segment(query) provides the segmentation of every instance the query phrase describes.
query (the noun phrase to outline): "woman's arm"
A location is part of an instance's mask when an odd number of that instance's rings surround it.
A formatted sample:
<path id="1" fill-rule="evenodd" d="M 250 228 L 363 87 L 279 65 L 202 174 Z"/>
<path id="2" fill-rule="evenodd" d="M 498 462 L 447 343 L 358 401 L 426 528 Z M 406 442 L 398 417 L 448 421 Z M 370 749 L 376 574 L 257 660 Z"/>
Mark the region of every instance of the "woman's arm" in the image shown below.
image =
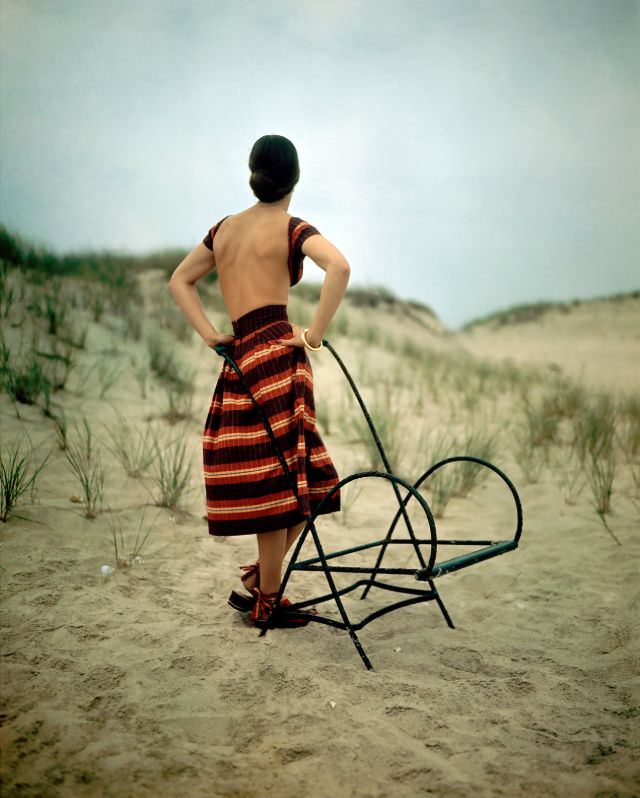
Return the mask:
<path id="1" fill-rule="evenodd" d="M 232 335 L 219 333 L 204 314 L 197 292 L 195 282 L 216 267 L 214 254 L 203 243 L 199 243 L 181 262 L 174 271 L 169 281 L 169 288 L 174 298 L 187 320 L 203 339 L 208 346 L 212 347 L 219 343 L 227 343 L 233 339 Z"/>
<path id="2" fill-rule="evenodd" d="M 310 235 L 302 244 L 302 252 L 311 258 L 326 274 L 322 287 L 318 305 L 313 318 L 308 327 L 307 340 L 312 346 L 320 344 L 329 325 L 346 291 L 350 275 L 350 267 L 346 259 L 339 249 L 321 235 Z M 304 346 L 299 330 L 294 326 L 292 338 L 281 339 L 282 342 L 300 346 Z"/>

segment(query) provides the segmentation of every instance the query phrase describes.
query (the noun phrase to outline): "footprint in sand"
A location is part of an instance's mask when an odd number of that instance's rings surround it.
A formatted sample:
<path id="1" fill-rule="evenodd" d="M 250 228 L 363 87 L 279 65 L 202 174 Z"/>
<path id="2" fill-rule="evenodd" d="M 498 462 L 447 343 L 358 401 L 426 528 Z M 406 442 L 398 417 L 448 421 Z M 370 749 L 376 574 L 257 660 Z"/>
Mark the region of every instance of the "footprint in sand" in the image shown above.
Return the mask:
<path id="1" fill-rule="evenodd" d="M 454 669 L 470 673 L 488 673 L 489 667 L 481 655 L 476 652 L 462 649 L 442 651 L 439 658 L 442 664 Z"/>
<path id="2" fill-rule="evenodd" d="M 281 764 L 286 764 L 306 758 L 313 755 L 313 751 L 303 748 L 280 748 L 282 749 L 277 749 L 275 753 Z"/>

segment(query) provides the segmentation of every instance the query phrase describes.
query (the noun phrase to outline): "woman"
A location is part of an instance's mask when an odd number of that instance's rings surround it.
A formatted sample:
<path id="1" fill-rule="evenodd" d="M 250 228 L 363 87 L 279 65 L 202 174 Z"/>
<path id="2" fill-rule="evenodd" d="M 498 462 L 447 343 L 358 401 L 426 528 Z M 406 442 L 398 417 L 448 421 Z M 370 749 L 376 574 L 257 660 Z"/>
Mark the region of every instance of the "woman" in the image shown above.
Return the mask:
<path id="1" fill-rule="evenodd" d="M 263 628 L 272 614 L 281 581 L 283 559 L 323 496 L 340 480 L 316 428 L 312 370 L 306 351 L 322 347 L 322 340 L 346 290 L 351 270 L 343 254 L 310 224 L 287 212 L 300 173 L 297 152 L 291 141 L 280 135 L 265 135 L 254 144 L 249 157 L 250 185 L 258 201 L 242 212 L 224 217 L 208 231 L 202 242 L 176 267 L 168 286 L 188 321 L 211 348 L 224 343 L 269 422 L 297 488 L 293 490 L 259 413 L 233 368 L 225 361 L 213 394 L 203 434 L 203 457 L 209 533 L 213 535 L 257 534 L 258 561 L 243 568 L 242 582 L 251 595 L 232 593 L 228 602 L 237 609 L 251 612 L 252 623 Z M 287 320 L 288 287 L 300 281 L 304 256 L 308 255 L 326 273 L 316 311 L 307 329 Z M 203 313 L 194 283 L 216 268 L 222 298 L 232 321 L 233 335 L 218 332 Z M 305 625 L 309 620 L 304 613 L 287 613 L 288 599 L 281 600 L 271 625 Z M 340 510 L 339 490 L 322 510 L 323 514 Z"/>

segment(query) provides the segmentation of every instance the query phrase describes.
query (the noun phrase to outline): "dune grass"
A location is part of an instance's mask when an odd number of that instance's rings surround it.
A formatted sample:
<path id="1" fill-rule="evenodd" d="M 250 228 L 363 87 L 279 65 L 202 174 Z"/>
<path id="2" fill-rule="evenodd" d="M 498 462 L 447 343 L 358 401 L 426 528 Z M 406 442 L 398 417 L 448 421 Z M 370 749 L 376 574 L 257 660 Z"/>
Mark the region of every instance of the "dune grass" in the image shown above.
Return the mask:
<path id="1" fill-rule="evenodd" d="M 619 544 L 620 542 L 606 523 L 605 515 L 611 512 L 611 499 L 616 472 L 617 460 L 616 443 L 616 427 L 618 416 L 618 409 L 612 397 L 606 394 L 599 394 L 575 421 L 574 428 L 574 445 L 586 474 L 588 484 L 591 489 L 594 509 L 609 532 Z"/>
<path id="2" fill-rule="evenodd" d="M 9 316 L 16 296 L 16 292 L 14 288 L 11 284 L 10 275 L 11 270 L 8 262 L 0 258 L 0 318 L 5 319 Z"/>
<path id="3" fill-rule="evenodd" d="M 87 419 L 83 417 L 82 424 L 75 423 L 71 435 L 67 435 L 67 443 L 64 453 L 68 464 L 78 481 L 84 498 L 85 516 L 90 519 L 96 519 L 103 496 L 105 472 L 100 453 L 96 446 L 92 430 Z"/>
<path id="4" fill-rule="evenodd" d="M 116 417 L 111 426 L 103 425 L 108 438 L 107 447 L 122 466 L 129 477 L 140 478 L 147 469 L 151 466 L 155 459 L 156 453 L 152 431 L 148 424 L 142 429 L 137 425 L 131 424 L 123 414 L 116 411 Z"/>
<path id="5" fill-rule="evenodd" d="M 165 338 L 171 337 L 183 343 L 188 343 L 191 339 L 194 333 L 193 328 L 189 325 L 180 309 L 177 307 L 173 298 L 164 293 L 160 297 L 152 312 L 152 317 L 156 322 L 158 327 L 171 334 Z"/>
<path id="6" fill-rule="evenodd" d="M 628 463 L 633 464 L 636 459 L 640 456 L 640 397 L 636 396 L 629 396 L 624 398 L 620 401 L 619 410 L 619 423 L 616 429 L 617 437 L 619 445 Z"/>
<path id="7" fill-rule="evenodd" d="M 147 332 L 146 341 L 149 358 L 149 364 L 151 369 L 159 379 L 184 389 L 194 388 L 194 372 L 184 367 L 180 362 L 178 352 L 173 339 L 161 330 L 156 328 Z"/>
<path id="8" fill-rule="evenodd" d="M 43 363 L 42 368 L 47 380 L 50 384 L 52 390 L 56 391 L 65 389 L 70 374 L 75 364 L 75 360 L 71 349 L 68 344 L 64 345 L 59 339 L 55 338 L 51 340 L 51 351 L 46 351 L 38 349 L 34 350 L 34 354 L 41 358 Z"/>
<path id="9" fill-rule="evenodd" d="M 77 317 L 67 319 L 63 328 L 58 338 L 73 348 L 82 350 L 86 348 L 89 329 L 89 322 L 85 318 L 81 318 Z"/>
<path id="10" fill-rule="evenodd" d="M 125 334 L 128 340 L 137 341 L 142 339 L 144 330 L 143 317 L 138 307 L 127 305 L 123 312 Z"/>
<path id="11" fill-rule="evenodd" d="M 172 425 L 189 419 L 193 419 L 193 402 L 194 390 L 193 383 L 190 382 L 185 385 L 177 385 L 172 382 L 164 385 L 165 395 L 165 402 L 161 417 L 168 421 Z"/>
<path id="12" fill-rule="evenodd" d="M 475 457 L 491 462 L 498 451 L 497 433 L 484 429 L 475 428 L 471 426 L 466 429 L 464 436 L 459 443 L 457 441 L 458 450 L 457 454 Z M 465 497 L 479 484 L 489 476 L 489 472 L 485 467 L 470 461 L 465 461 L 455 464 L 459 475 L 455 496 Z"/>
<path id="13" fill-rule="evenodd" d="M 60 331 L 70 310 L 70 303 L 63 290 L 62 285 L 59 279 L 55 279 L 48 290 L 44 294 L 43 298 L 44 306 L 44 315 L 47 321 L 48 327 L 47 331 L 49 335 L 56 336 Z"/>
<path id="14" fill-rule="evenodd" d="M 134 375 L 139 387 L 141 399 L 147 399 L 147 388 L 150 372 L 148 364 L 144 361 L 134 361 Z"/>
<path id="15" fill-rule="evenodd" d="M 396 468 L 401 458 L 403 451 L 409 444 L 411 429 L 406 423 L 406 408 L 392 397 L 393 385 L 390 379 L 378 379 L 369 401 L 364 400 L 384 451 L 392 469 Z M 350 417 L 350 425 L 356 438 L 364 448 L 369 468 L 374 469 L 383 468 L 384 464 L 373 435 L 360 408 L 353 405 Z"/>
<path id="16" fill-rule="evenodd" d="M 526 482 L 531 484 L 539 482 L 543 469 L 550 464 L 550 449 L 552 445 L 559 442 L 561 416 L 559 413 L 555 395 L 551 393 L 526 393 L 521 391 L 519 395 L 519 412 L 516 416 L 512 438 L 512 452 Z"/>
<path id="17" fill-rule="evenodd" d="M 152 494 L 156 505 L 174 510 L 188 489 L 190 480 L 191 464 L 190 460 L 187 456 L 187 443 L 183 434 L 171 440 L 160 441 L 157 436 L 154 436 L 155 463 L 152 478 L 155 490 Z"/>
<path id="18" fill-rule="evenodd" d="M 23 495 L 29 490 L 33 501 L 37 480 L 52 452 L 49 452 L 39 464 L 35 464 L 35 458 L 33 446 L 29 446 L 29 451 L 23 451 L 23 441 L 10 444 L 0 441 L 0 521 L 7 522 L 15 507 Z"/>
<path id="19" fill-rule="evenodd" d="M 554 472 L 566 505 L 575 506 L 586 484 L 586 477 L 581 459 L 574 445 L 559 447 L 553 461 Z"/>
<path id="20" fill-rule="evenodd" d="M 45 372 L 42 362 L 38 359 L 37 354 L 33 349 L 28 353 L 26 358 L 20 358 L 19 363 L 12 363 L 8 350 L 3 348 L 2 353 L 2 388 L 14 401 L 28 405 L 35 405 L 42 396 L 51 389 L 51 384 Z"/>
<path id="21" fill-rule="evenodd" d="M 524 424 L 530 447 L 547 447 L 557 440 L 560 419 L 554 395 L 543 395 L 538 397 L 523 393 L 521 397 Z"/>
<path id="22" fill-rule="evenodd" d="M 145 268 L 164 267 L 168 259 L 172 261 L 179 251 L 152 253 L 146 256 L 120 255 L 108 252 L 90 251 L 81 251 L 59 255 L 44 247 L 31 244 L 21 237 L 0 224 L 0 258 L 11 266 L 20 269 L 33 284 L 48 285 L 53 278 L 68 277 L 82 277 L 89 283 L 102 283 L 110 300 L 116 305 L 123 299 L 138 298 L 135 274 Z M 100 292 L 93 291 L 99 297 Z"/>
<path id="23" fill-rule="evenodd" d="M 461 490 L 460 471 L 456 463 L 445 465 L 438 469 L 425 480 L 420 487 L 421 490 L 427 490 L 430 497 L 430 508 L 435 518 L 442 518 L 450 501 Z M 460 453 L 456 435 L 446 429 L 439 430 L 424 434 L 420 442 L 420 449 L 423 454 L 424 462 L 428 463 L 428 468 L 446 458 Z M 421 472 L 427 471 L 426 466 Z"/>
<path id="24" fill-rule="evenodd" d="M 56 434 L 56 438 L 58 442 L 59 449 L 63 451 L 67 448 L 68 442 L 68 425 L 64 410 L 61 409 L 57 414 L 52 414 L 51 417 L 53 421 Z"/>
<path id="25" fill-rule="evenodd" d="M 110 508 L 106 508 L 107 512 L 106 517 L 114 549 L 115 563 L 116 569 L 123 569 L 138 564 L 142 561 L 142 552 L 158 517 L 157 515 L 153 522 L 145 526 L 145 516 L 146 508 L 142 508 L 137 526 L 133 531 L 135 535 L 132 541 L 127 528 L 121 517 Z"/>
<path id="26" fill-rule="evenodd" d="M 124 364 L 118 361 L 111 361 L 106 358 L 102 357 L 98 360 L 96 370 L 99 387 L 99 398 L 104 399 L 109 391 L 117 384 L 124 370 Z"/>

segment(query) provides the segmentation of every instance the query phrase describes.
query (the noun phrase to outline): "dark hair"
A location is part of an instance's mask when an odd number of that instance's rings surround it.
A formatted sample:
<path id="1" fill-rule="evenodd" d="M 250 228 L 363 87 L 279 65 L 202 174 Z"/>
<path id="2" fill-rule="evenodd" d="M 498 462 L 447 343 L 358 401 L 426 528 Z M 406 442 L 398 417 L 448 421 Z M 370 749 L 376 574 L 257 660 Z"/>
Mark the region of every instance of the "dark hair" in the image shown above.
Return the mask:
<path id="1" fill-rule="evenodd" d="M 300 178 L 300 172 L 297 151 L 292 142 L 284 136 L 273 134 L 268 134 L 258 139 L 253 146 L 249 158 L 249 166 L 251 170 L 250 185 L 254 194 L 259 200 L 267 203 L 279 200 L 291 191 Z"/>

